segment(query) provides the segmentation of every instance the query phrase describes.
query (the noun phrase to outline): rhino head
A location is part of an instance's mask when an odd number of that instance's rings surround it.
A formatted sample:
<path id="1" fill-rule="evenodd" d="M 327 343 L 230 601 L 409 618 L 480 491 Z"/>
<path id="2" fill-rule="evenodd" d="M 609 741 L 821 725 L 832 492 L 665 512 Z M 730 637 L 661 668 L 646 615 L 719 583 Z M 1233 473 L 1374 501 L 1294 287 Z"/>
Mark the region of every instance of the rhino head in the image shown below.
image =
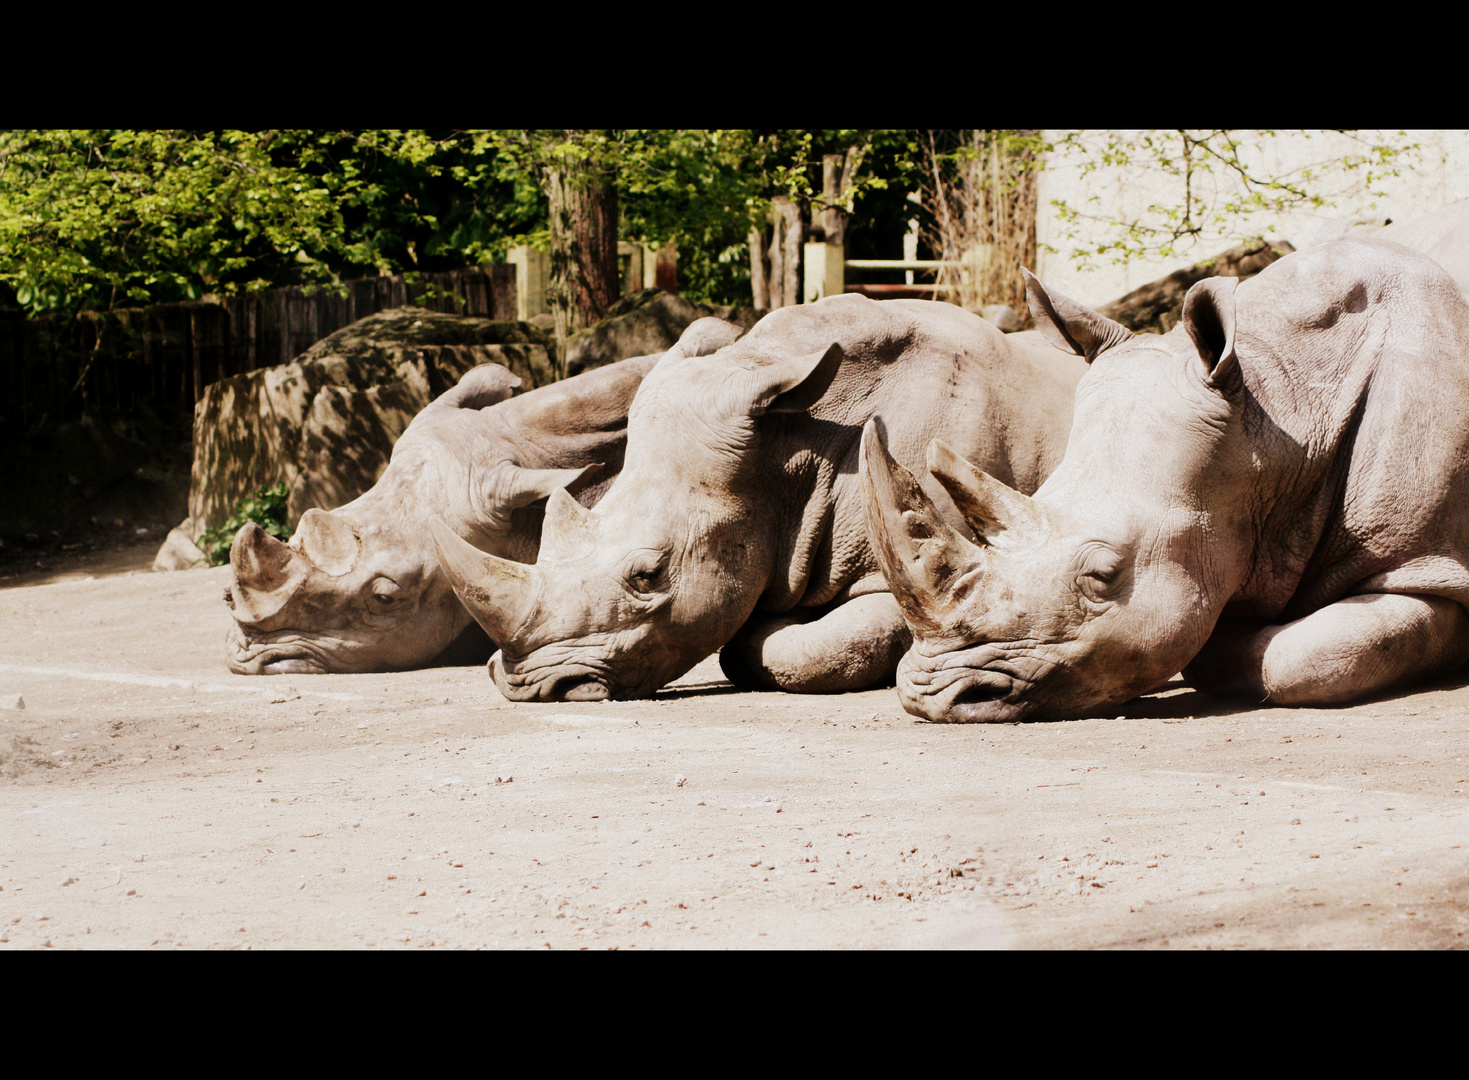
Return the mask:
<path id="1" fill-rule="evenodd" d="M 643 380 L 629 412 L 625 468 L 604 498 L 590 512 L 563 494 L 552 494 L 547 504 L 539 556 L 534 565 L 517 564 L 474 550 L 440 522 L 432 526 L 442 563 L 463 603 L 502 649 L 491 661 L 491 677 L 510 700 L 593 700 L 646 697 L 725 644 L 750 615 L 771 580 L 783 503 L 759 452 L 784 414 L 803 413 L 826 392 L 843 358 L 839 345 L 807 355 L 770 357 L 743 341 L 699 360 L 671 350 Z"/>
<path id="2" fill-rule="evenodd" d="M 455 644 L 480 635 L 444 576 L 423 523 L 432 513 L 450 519 L 463 534 L 509 558 L 534 558 L 536 533 L 533 504 L 592 470 L 524 469 L 507 460 L 475 461 L 484 427 L 478 411 L 507 398 L 520 380 L 502 368 L 484 364 L 418 414 L 395 446 L 387 471 L 367 494 L 334 511 L 307 510 L 289 543 L 282 543 L 251 522 L 237 533 L 231 549 L 232 580 L 226 597 L 235 620 L 227 639 L 227 666 L 239 674 L 354 672 L 406 669 L 427 665 Z"/>
<path id="3" fill-rule="evenodd" d="M 1026 273 L 1035 324 L 1053 344 L 1083 356 L 1092 364 L 1078 386 L 1073 426 L 1063 462 L 1031 498 L 985 474 L 937 441 L 930 445 L 926 466 L 950 495 L 979 542 L 970 542 L 942 521 L 912 475 L 890 458 L 873 424 L 864 433 L 861 473 L 871 545 L 915 638 L 896 673 L 899 697 L 908 712 L 936 721 L 993 721 L 1068 717 L 1137 696 L 1179 671 L 1203 645 L 1240 572 L 1226 545 L 1211 550 L 1211 541 L 1238 536 L 1253 468 L 1239 457 L 1242 385 L 1234 350 L 1233 279 L 1200 281 L 1188 294 L 1180 326 L 1166 336 L 1134 335 L 1124 327 L 1044 287 Z"/>

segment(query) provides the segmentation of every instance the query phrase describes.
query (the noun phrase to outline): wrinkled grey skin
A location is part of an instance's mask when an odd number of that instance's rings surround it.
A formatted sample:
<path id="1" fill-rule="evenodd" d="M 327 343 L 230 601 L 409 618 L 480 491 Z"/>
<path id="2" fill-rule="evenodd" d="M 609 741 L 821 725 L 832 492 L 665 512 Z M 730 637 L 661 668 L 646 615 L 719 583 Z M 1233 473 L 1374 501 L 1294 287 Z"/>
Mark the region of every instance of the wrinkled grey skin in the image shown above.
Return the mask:
<path id="1" fill-rule="evenodd" d="M 821 692 L 857 689 L 889 681 L 909 635 L 868 547 L 856 472 L 862 426 L 877 416 L 899 458 L 913 462 L 937 435 L 1020 488 L 1031 491 L 1061 458 L 1074 387 L 1085 365 L 1028 334 L 1007 336 L 955 305 L 909 300 L 876 302 L 851 294 L 770 313 L 740 341 L 706 358 L 665 357 L 645 379 L 631 407 L 626 466 L 608 495 L 590 512 L 560 494 L 548 501 L 541 552 L 534 567 L 483 557 L 437 528 L 441 557 L 461 599 L 503 649 L 490 663 L 495 684 L 513 701 L 590 700 L 646 697 L 718 648 L 725 673 L 741 685 Z M 932 493 L 957 524 L 954 510 L 937 486 Z"/>
<path id="2" fill-rule="evenodd" d="M 660 357 L 633 358 L 510 399 L 519 379 L 493 364 L 476 368 L 416 417 L 395 445 L 388 469 L 371 491 L 333 511 L 308 510 L 287 545 L 250 523 L 237 534 L 231 551 L 232 583 L 227 596 L 236 621 L 227 638 L 227 665 L 238 674 L 388 671 L 485 658 L 494 648 L 458 601 L 441 570 L 426 523 L 435 516 L 471 545 L 509 560 L 535 560 L 546 496 L 590 481 L 576 496 L 591 505 L 607 490 L 621 466 L 627 410 L 639 383 Z M 708 352 L 735 339 L 741 328 L 714 318 L 691 325 L 674 348 Z"/>
<path id="3" fill-rule="evenodd" d="M 1181 324 L 1167 335 L 1136 335 L 1028 278 L 1033 316 L 1046 333 L 1093 361 L 1077 392 L 1075 420 L 1064 461 L 1031 499 L 963 470 L 936 448 L 930 459 L 984 542 L 918 529 L 926 509 L 874 455 L 874 520 L 888 558 L 914 572 L 904 608 L 916 610 L 914 645 L 898 668 L 899 697 L 910 712 L 933 720 L 970 721 L 1064 718 L 1127 700 L 1182 669 L 1194 686 L 1259 702 L 1322 706 L 1355 700 L 1452 669 L 1469 657 L 1469 382 L 1469 300 L 1437 263 L 1395 244 L 1347 239 L 1288 256 L 1248 281 L 1207 279 L 1189 290 Z"/>

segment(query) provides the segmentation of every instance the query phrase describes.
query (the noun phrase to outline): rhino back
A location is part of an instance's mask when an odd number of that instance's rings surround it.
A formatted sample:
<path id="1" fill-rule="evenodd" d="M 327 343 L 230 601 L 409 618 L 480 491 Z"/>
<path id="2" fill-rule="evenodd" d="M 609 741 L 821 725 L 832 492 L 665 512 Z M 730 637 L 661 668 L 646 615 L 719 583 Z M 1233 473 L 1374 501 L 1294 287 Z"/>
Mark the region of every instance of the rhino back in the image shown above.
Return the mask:
<path id="1" fill-rule="evenodd" d="M 1431 214 L 1386 226 L 1372 235 L 1372 239 L 1394 242 L 1426 255 L 1438 262 L 1455 280 L 1462 289 L 1469 290 L 1469 198 L 1450 204 Z"/>
<path id="2" fill-rule="evenodd" d="M 606 457 L 596 487 L 604 487 L 621 467 L 629 406 L 643 379 L 660 358 L 661 354 L 627 359 L 521 395 L 491 408 L 499 449 L 525 468 L 569 467 Z"/>
<path id="3" fill-rule="evenodd" d="M 972 538 L 946 491 L 922 466 L 930 440 L 937 438 L 999 479 L 1030 494 L 1062 458 L 1071 421 L 1072 398 L 1086 363 L 1045 344 L 1037 334 L 1005 335 L 981 318 L 951 304 L 914 300 L 874 301 L 850 293 L 807 306 L 803 325 L 792 329 L 770 315 L 740 341 L 757 354 L 768 337 L 788 353 L 821 349 L 838 340 L 844 348 L 843 362 L 829 390 L 808 412 L 777 420 L 784 430 L 770 445 L 769 498 L 803 500 L 785 515 L 786 531 L 776 549 L 780 580 L 760 605 L 765 610 L 821 605 L 861 579 L 881 576 L 868 546 L 858 469 L 862 425 L 875 416 L 895 458 L 914 472 L 946 520 Z"/>

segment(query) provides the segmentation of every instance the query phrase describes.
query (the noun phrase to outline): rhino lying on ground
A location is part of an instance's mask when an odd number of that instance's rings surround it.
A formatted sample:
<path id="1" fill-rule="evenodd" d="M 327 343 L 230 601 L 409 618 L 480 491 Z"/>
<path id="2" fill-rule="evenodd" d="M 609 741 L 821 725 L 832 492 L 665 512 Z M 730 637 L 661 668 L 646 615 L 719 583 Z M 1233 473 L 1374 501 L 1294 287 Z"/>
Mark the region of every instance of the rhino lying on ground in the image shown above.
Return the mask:
<path id="1" fill-rule="evenodd" d="M 857 689 L 889 681 L 909 635 L 868 548 L 856 475 L 861 424 L 878 414 L 900 459 L 913 461 L 935 434 L 1019 488 L 1032 491 L 1062 456 L 1075 386 L 1085 365 L 1029 334 L 1007 336 L 955 305 L 911 300 L 876 302 L 850 293 L 773 312 L 736 343 L 700 360 L 670 353 L 646 377 L 630 409 L 625 469 L 606 497 L 590 512 L 562 493 L 551 494 L 539 558 L 534 567 L 484 555 L 435 524 L 441 559 L 461 599 L 501 648 L 490 669 L 499 689 L 512 700 L 594 700 L 647 696 L 722 646 L 723 670 L 738 684 L 817 692 Z M 937 487 L 933 496 L 959 522 Z"/>
<path id="2" fill-rule="evenodd" d="M 1469 199 L 1463 199 L 1440 208 L 1428 214 L 1387 224 L 1360 222 L 1354 224 L 1350 218 L 1337 219 L 1325 227 L 1315 246 L 1341 239 L 1388 241 L 1402 245 L 1434 259 L 1469 293 Z"/>
<path id="3" fill-rule="evenodd" d="M 1145 692 L 1179 670 L 1198 688 L 1286 705 L 1336 705 L 1460 666 L 1469 650 L 1469 300 L 1439 265 L 1397 244 L 1347 239 L 1288 256 L 1242 285 L 1224 277 L 1201 281 L 1187 294 L 1182 323 L 1165 336 L 1139 336 L 1027 278 L 1033 316 L 1048 336 L 1093 362 L 1077 391 L 1076 418 L 1063 463 L 1031 499 L 933 446 L 928 464 L 983 540 L 976 546 L 948 528 L 873 440 L 866 457 L 871 527 L 916 639 L 897 671 L 900 698 L 908 711 L 934 720 L 973 721 L 1068 717 Z"/>
<path id="4" fill-rule="evenodd" d="M 519 379 L 497 365 L 478 366 L 416 416 L 394 447 L 390 464 L 373 489 L 335 511 L 307 510 L 289 544 L 275 540 L 252 522 L 239 531 L 231 548 L 232 582 L 227 597 L 236 619 L 227 639 L 228 666 L 238 674 L 384 671 L 485 659 L 493 648 L 455 597 L 440 568 L 426 525 L 435 515 L 472 544 L 510 560 L 531 561 L 536 557 L 545 498 L 593 475 L 578 497 L 591 504 L 605 492 L 621 465 L 628 407 L 638 386 L 659 356 L 632 358 L 510 399 Z M 712 317 L 690 325 L 674 348 L 698 355 L 735 340 L 742 328 Z"/>

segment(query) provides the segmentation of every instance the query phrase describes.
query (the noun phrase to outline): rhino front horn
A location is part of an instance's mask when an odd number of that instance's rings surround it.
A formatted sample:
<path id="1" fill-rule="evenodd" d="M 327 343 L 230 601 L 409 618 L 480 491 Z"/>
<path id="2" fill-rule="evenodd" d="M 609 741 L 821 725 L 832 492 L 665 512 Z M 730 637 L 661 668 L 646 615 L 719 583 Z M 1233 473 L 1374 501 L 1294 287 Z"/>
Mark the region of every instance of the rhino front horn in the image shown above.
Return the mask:
<path id="1" fill-rule="evenodd" d="M 913 475 L 891 457 L 874 422 L 869 420 L 864 429 L 861 450 L 861 478 L 868 538 L 893 595 L 913 629 L 931 633 L 939 630 L 958 578 L 984 558 L 982 552 L 943 521 Z"/>
<path id="2" fill-rule="evenodd" d="M 309 569 L 289 546 L 271 536 L 253 522 L 247 522 L 237 533 L 231 547 L 230 560 L 234 579 L 231 591 L 234 598 L 235 618 L 241 622 L 257 624 L 278 613 L 309 573 Z"/>
<path id="3" fill-rule="evenodd" d="M 504 646 L 524 623 L 531 610 L 537 592 L 536 567 L 499 558 L 479 550 L 453 532 L 442 520 L 435 516 L 430 519 L 429 527 L 441 565 L 459 599 L 497 646 Z"/>

